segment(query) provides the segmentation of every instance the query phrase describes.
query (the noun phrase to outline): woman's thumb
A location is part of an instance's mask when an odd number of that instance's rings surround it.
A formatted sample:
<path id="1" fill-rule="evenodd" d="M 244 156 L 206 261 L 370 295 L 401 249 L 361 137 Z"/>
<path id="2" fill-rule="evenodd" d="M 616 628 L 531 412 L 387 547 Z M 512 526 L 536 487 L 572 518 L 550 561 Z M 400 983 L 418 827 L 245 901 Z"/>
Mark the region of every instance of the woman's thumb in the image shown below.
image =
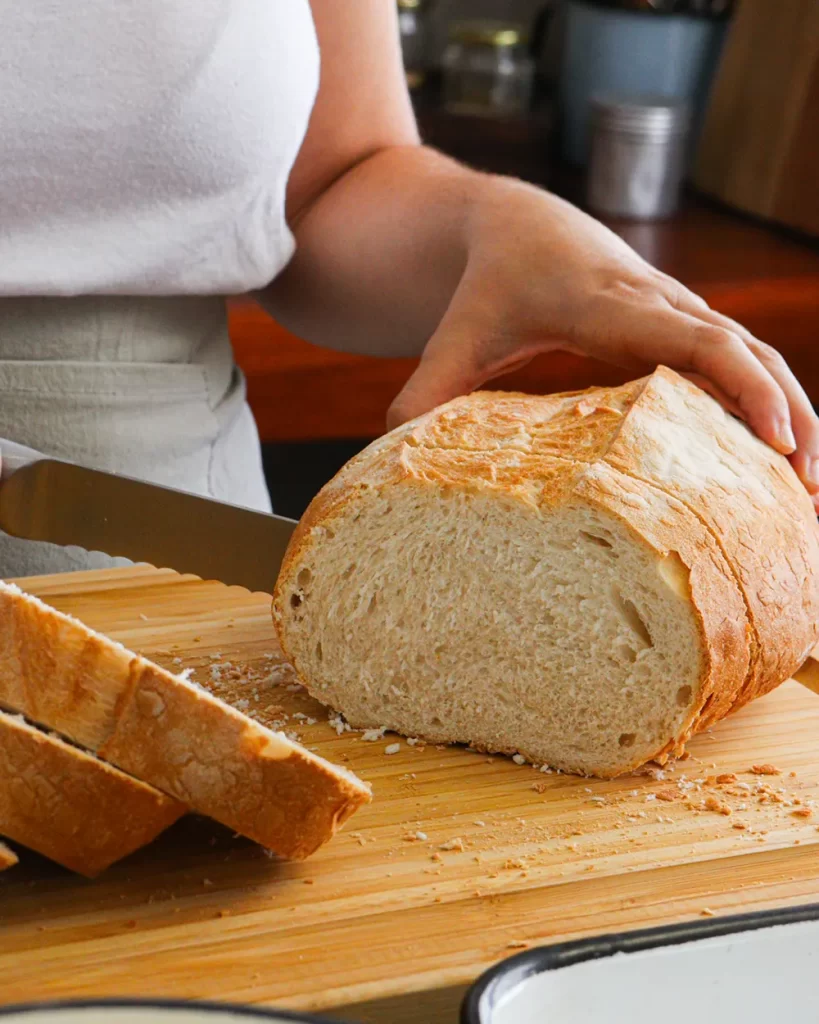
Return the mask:
<path id="1" fill-rule="evenodd" d="M 450 330 L 445 330 L 443 324 L 427 344 L 418 366 L 389 408 L 387 416 L 387 428 L 392 429 L 429 411 L 439 405 L 472 390 L 480 384 L 480 375 L 474 360 L 474 349 L 471 343 Z"/>

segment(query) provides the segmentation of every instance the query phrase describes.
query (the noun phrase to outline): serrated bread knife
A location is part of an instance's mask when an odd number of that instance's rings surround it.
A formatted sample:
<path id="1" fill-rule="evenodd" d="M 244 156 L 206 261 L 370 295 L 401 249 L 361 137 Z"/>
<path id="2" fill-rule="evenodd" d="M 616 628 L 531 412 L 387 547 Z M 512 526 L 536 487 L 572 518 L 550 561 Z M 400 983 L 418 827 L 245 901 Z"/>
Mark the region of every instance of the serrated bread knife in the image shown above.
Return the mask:
<path id="1" fill-rule="evenodd" d="M 254 511 L 215 500 L 46 457 L 30 449 L 6 442 L 0 452 L 0 529 L 15 537 L 96 551 L 231 584 L 266 593 L 271 593 L 290 537 L 297 523 L 292 519 Z"/>

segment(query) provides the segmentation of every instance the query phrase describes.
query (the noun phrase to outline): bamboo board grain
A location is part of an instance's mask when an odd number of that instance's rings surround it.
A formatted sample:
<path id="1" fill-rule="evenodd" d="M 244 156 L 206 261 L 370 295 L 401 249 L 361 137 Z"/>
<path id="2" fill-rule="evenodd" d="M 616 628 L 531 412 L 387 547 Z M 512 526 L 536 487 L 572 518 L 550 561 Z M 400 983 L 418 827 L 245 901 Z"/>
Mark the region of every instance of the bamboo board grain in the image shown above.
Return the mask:
<path id="1" fill-rule="evenodd" d="M 819 896 L 818 819 L 799 815 L 819 794 L 819 697 L 792 681 L 691 744 L 692 757 L 658 779 L 644 775 L 603 782 L 540 773 L 528 766 L 459 749 L 402 745 L 397 755 L 384 754 L 394 736 L 373 742 L 330 728 L 327 712 L 289 684 L 278 668 L 267 597 L 146 567 L 25 580 L 25 588 L 175 670 L 191 665 L 202 683 L 222 674 L 221 690 L 261 718 L 279 716 L 313 749 L 354 769 L 373 784 L 375 798 L 330 845 L 305 864 L 283 864 L 207 821 L 188 817 L 151 845 L 90 884 L 23 850 L 20 865 L 0 876 L 0 1002 L 118 995 L 205 998 L 322 1011 L 351 1020 L 452 1022 L 463 987 L 483 969 L 529 944 L 815 899 Z M 742 788 L 697 791 L 697 779 L 734 771 Z M 734 813 L 688 809 L 684 796 L 701 803 L 711 792 Z M 761 802 L 753 787 L 772 784 L 787 802 Z M 784 771 L 774 778 L 749 774 L 750 766 L 769 761 Z"/>

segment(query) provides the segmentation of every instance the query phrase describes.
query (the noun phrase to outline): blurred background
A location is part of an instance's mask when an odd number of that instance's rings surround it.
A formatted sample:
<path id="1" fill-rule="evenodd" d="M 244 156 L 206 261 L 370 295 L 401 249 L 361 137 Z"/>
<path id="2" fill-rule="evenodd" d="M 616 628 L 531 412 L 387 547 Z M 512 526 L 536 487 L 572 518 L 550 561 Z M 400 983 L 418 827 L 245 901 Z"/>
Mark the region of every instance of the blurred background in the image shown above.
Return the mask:
<path id="1" fill-rule="evenodd" d="M 819 0 L 411 0 L 397 0 L 405 67 L 424 141 L 476 167 L 526 179 L 565 196 L 601 218 L 653 264 L 672 275 L 783 352 L 815 403 L 819 403 Z M 285 331 L 248 301 L 236 300 L 231 307 L 231 333 L 237 358 L 248 378 L 249 398 L 262 435 L 269 486 L 277 512 L 298 517 L 317 489 L 350 457 L 383 431 L 386 409 L 413 369 L 412 360 L 380 360 L 320 350 Z M 489 386 L 538 393 L 620 382 L 627 378 L 616 369 L 563 353 L 552 353 Z"/>

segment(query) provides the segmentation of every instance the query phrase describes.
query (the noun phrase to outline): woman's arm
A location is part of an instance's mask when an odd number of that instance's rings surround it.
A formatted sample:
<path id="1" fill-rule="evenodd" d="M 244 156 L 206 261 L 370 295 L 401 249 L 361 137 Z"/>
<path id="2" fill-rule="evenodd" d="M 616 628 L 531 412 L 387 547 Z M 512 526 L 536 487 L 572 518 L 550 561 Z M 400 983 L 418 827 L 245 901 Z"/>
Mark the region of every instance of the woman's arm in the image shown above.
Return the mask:
<path id="1" fill-rule="evenodd" d="M 356 4 L 311 0 L 322 56 L 322 77 L 318 100 L 288 187 L 288 217 L 299 247 L 288 268 L 259 297 L 281 323 L 319 345 L 382 355 L 423 354 L 420 366 L 390 409 L 390 425 L 419 414 L 549 350 L 561 349 L 596 357 L 641 373 L 661 362 L 696 378 L 778 450 L 788 453 L 809 490 L 819 492 L 819 426 L 808 399 L 779 354 L 672 279 L 651 267 L 611 231 L 566 202 L 524 183 L 474 172 L 420 145 L 405 84 L 393 0 L 356 0 Z"/>

